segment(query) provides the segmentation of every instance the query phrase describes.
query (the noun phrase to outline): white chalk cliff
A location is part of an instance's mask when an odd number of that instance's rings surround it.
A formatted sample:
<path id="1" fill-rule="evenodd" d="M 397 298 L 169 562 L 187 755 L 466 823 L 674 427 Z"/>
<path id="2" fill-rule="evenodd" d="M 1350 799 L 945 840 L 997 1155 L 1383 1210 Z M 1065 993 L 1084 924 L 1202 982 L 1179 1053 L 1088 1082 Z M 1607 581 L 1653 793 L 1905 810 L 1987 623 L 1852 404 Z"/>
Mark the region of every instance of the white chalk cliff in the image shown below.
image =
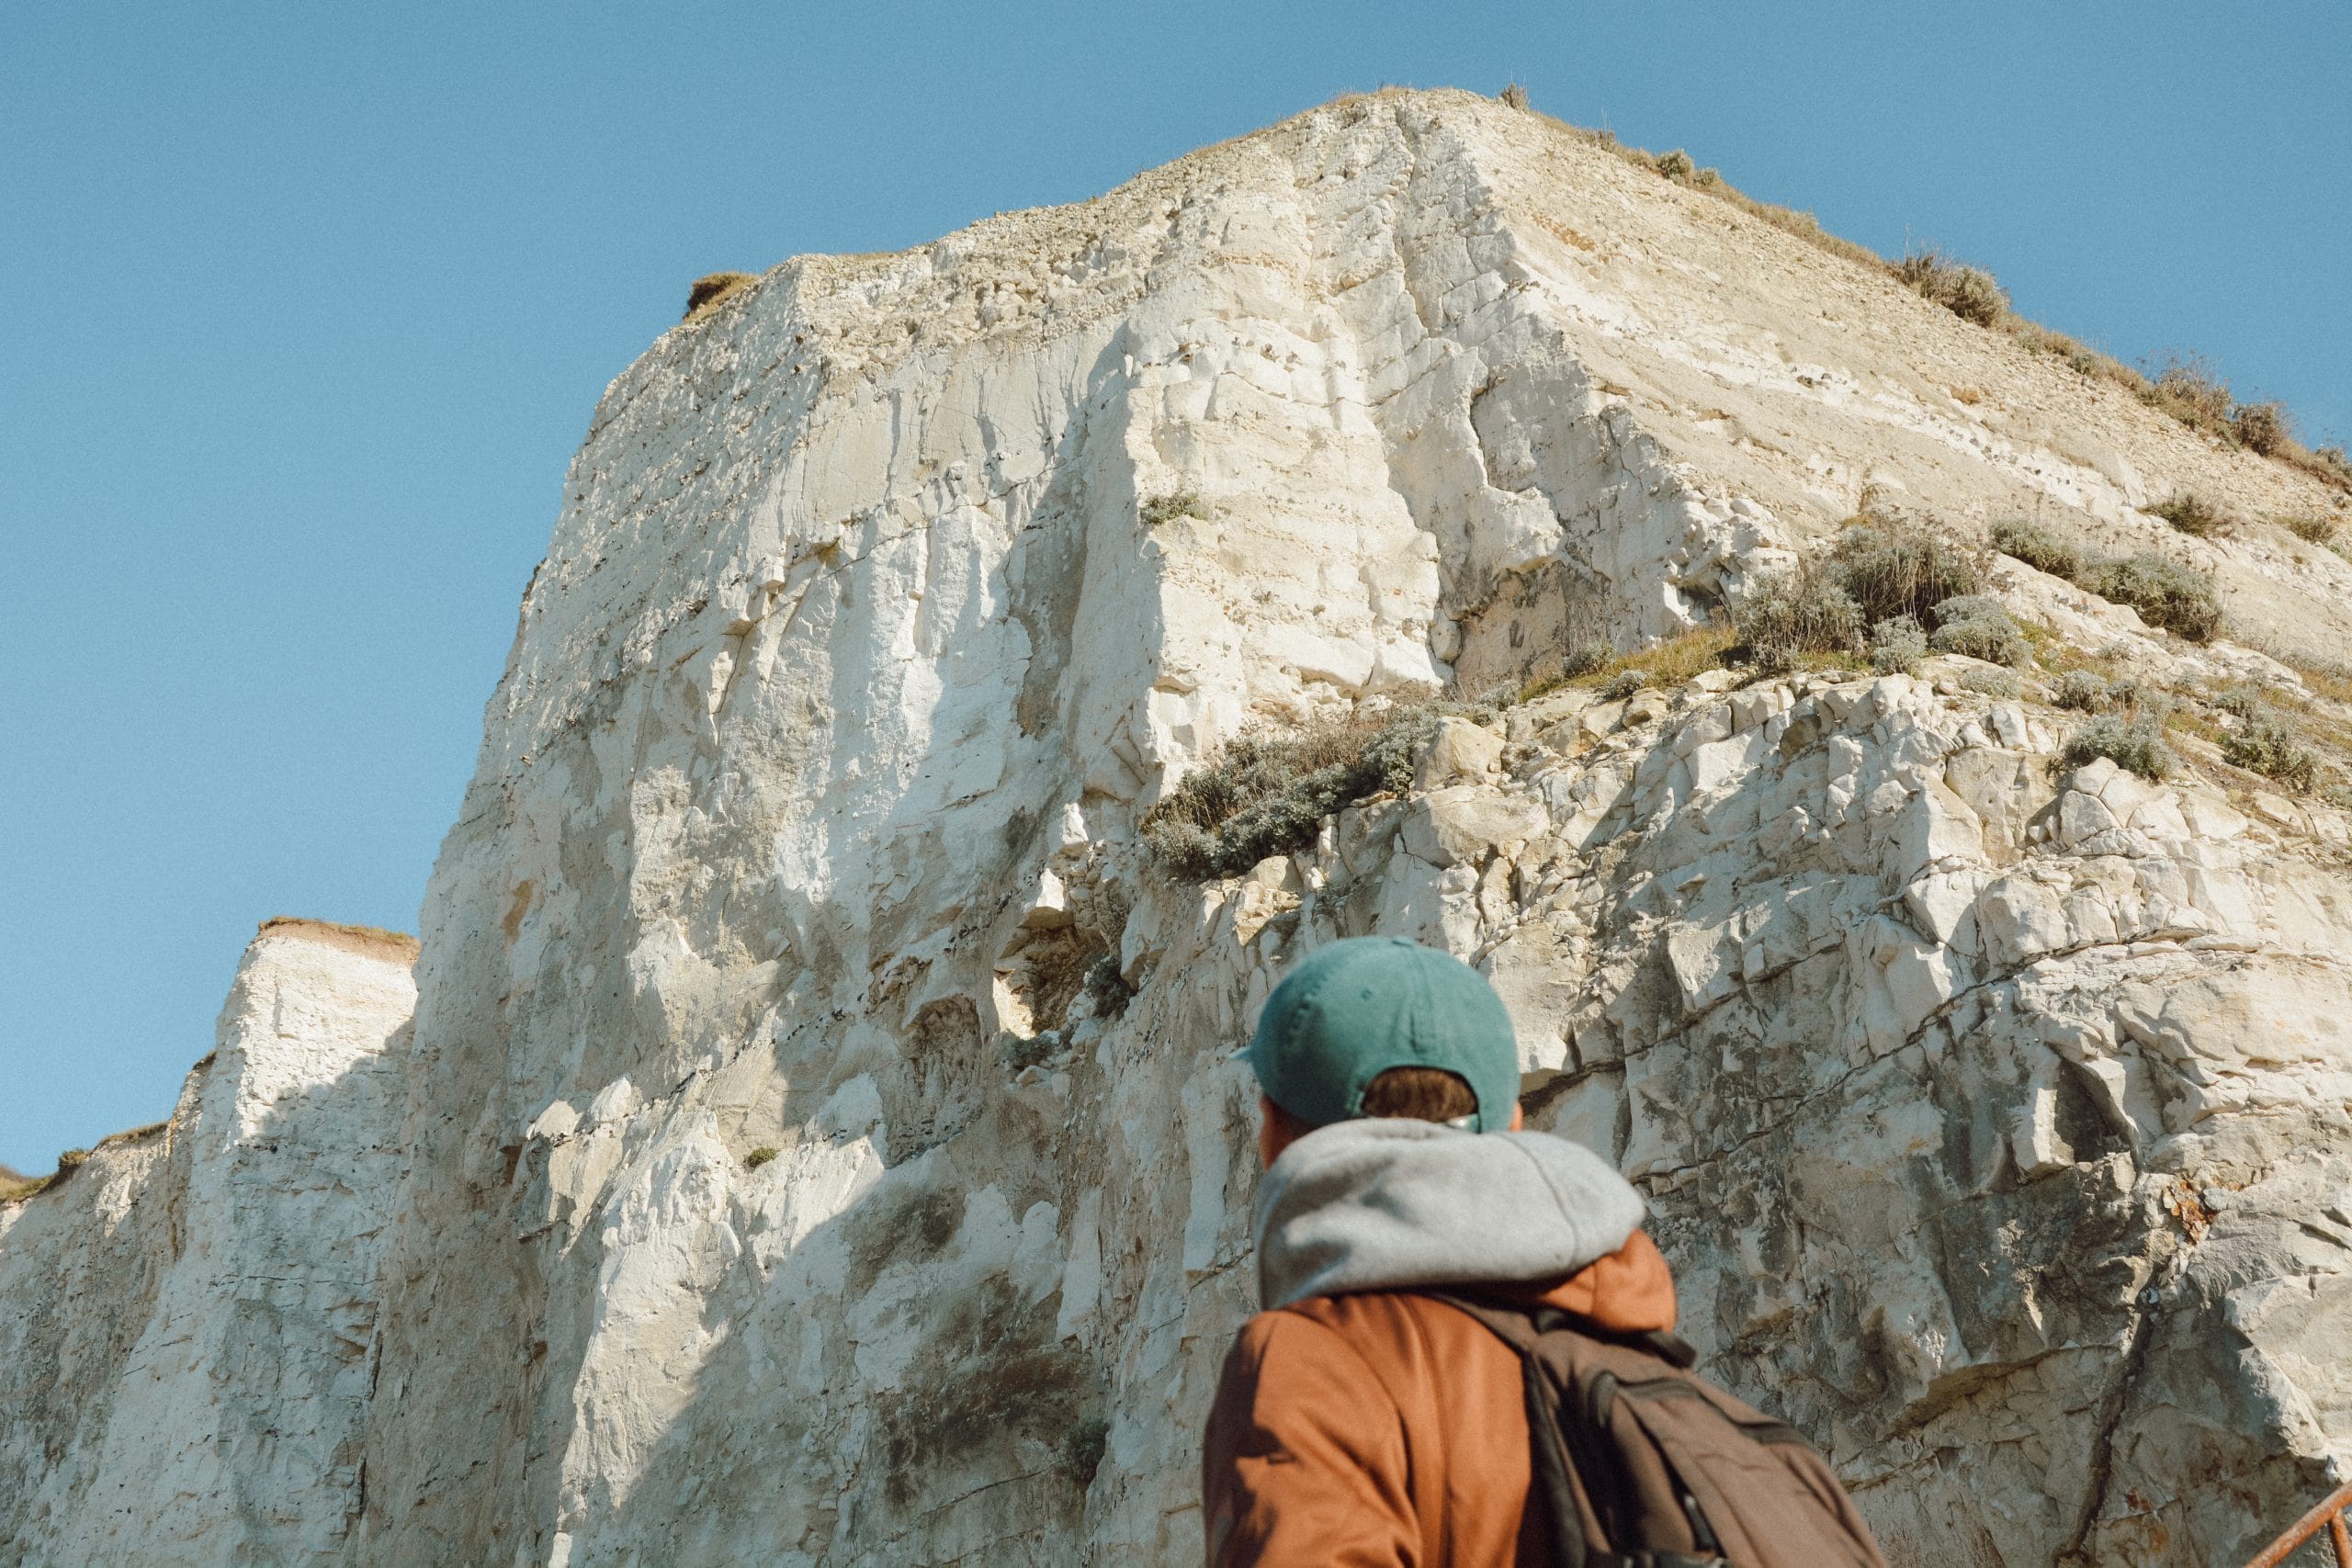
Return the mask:
<path id="1" fill-rule="evenodd" d="M 1453 92 L 1352 98 L 1178 162 L 1083 206 L 1004 215 L 904 255 L 792 260 L 667 334 L 608 389 L 577 459 L 424 909 L 412 1017 L 406 957 L 307 927 L 264 932 L 174 1119 L 0 1213 L 0 1560 L 34 1563 L 829 1564 L 1181 1562 L 1198 1559 L 1197 1433 L 1227 1342 L 1251 1309 L 1252 1084 L 1232 1055 L 1286 963 L 1337 936 L 1395 931 L 1444 945 L 1491 973 L 1518 1021 L 1533 1122 L 1590 1143 L 1644 1190 L 1708 1373 L 1813 1435 L 1902 1564 L 2233 1562 L 2321 1494 L 2352 1444 L 2352 823 L 2340 809 L 2199 763 L 2167 784 L 2055 761 L 2072 715 L 1970 691 L 1958 660 L 1907 675 L 1706 676 L 1614 701 L 1573 686 L 1448 728 L 1410 792 L 1339 813 L 1311 849 L 1204 887 L 1175 882 L 1138 844 L 1139 817 L 1219 741 L 1367 703 L 1517 687 L 1576 633 L 1631 649 L 1689 629 L 1833 533 L 1870 490 L 1970 531 L 2015 514 L 2193 558 L 2222 583 L 2238 639 L 2195 646 L 2006 558 L 2000 587 L 2018 613 L 2158 682 L 2301 678 L 2243 641 L 2352 654 L 2352 566 L 2265 526 L 2191 541 L 2138 508 L 2191 488 L 2255 515 L 2335 513 L 2338 498 L 1709 196 L 1635 167 L 1540 117 Z"/>

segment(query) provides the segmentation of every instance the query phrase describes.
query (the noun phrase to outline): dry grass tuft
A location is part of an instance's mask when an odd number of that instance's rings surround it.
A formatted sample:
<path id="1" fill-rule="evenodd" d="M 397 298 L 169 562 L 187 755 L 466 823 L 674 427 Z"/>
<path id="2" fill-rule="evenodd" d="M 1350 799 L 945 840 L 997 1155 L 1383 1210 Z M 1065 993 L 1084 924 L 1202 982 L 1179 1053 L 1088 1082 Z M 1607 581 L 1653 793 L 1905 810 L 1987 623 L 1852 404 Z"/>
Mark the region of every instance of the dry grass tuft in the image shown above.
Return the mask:
<path id="1" fill-rule="evenodd" d="M 1944 306 L 1961 318 L 1984 327 L 1998 327 L 2009 314 L 2009 299 L 1990 272 L 1951 260 L 1933 249 L 1907 255 L 1893 267 L 1897 279 L 1931 302 Z"/>
<path id="2" fill-rule="evenodd" d="M 2230 421 L 2233 400 L 2228 384 L 2214 374 L 2200 357 L 2173 357 L 2149 380 L 2142 395 L 2144 401 L 2192 429 L 2226 440 L 2233 438 Z"/>
<path id="3" fill-rule="evenodd" d="M 1676 149 L 1659 155 L 1653 160 L 1652 166 L 1660 175 L 1678 183 L 1690 183 L 1698 172 L 1694 162 L 1684 150 Z"/>
<path id="4" fill-rule="evenodd" d="M 1639 678 L 1620 695 L 1647 685 L 1679 685 L 1708 670 L 1723 667 L 1725 654 L 1736 644 L 1737 635 L 1730 626 L 1712 622 L 1630 654 L 1615 654 L 1598 645 L 1586 645 L 1571 650 L 1566 673 L 1531 682 L 1517 694 L 1516 701 L 1529 702 L 1550 693 L 1570 687 L 1608 693 L 1630 675 Z"/>
<path id="5" fill-rule="evenodd" d="M 2233 531 L 2232 520 L 2222 507 L 2194 492 L 2182 491 L 2148 507 L 2149 512 L 2161 518 L 2178 532 L 2196 537 L 2225 536 Z"/>
<path id="6" fill-rule="evenodd" d="M 2265 646 L 2263 650 L 2297 672 L 2311 691 L 2322 698 L 2338 705 L 2352 705 L 2352 666 L 2291 648 Z"/>
<path id="7" fill-rule="evenodd" d="M 2230 415 L 2231 430 L 2240 445 L 2262 456 L 2272 457 L 2279 455 L 2292 439 L 2290 417 L 2282 403 L 2275 400 L 2237 404 Z"/>
<path id="8" fill-rule="evenodd" d="M 757 280 L 753 274 L 737 271 L 723 271 L 704 276 L 695 280 L 691 286 L 684 319 L 690 320 L 716 306 L 725 299 Z"/>
<path id="9" fill-rule="evenodd" d="M 2298 514 L 2279 518 L 2280 525 L 2304 541 L 2333 549 L 2338 541 L 2339 525 L 2335 519 L 2313 514 Z"/>

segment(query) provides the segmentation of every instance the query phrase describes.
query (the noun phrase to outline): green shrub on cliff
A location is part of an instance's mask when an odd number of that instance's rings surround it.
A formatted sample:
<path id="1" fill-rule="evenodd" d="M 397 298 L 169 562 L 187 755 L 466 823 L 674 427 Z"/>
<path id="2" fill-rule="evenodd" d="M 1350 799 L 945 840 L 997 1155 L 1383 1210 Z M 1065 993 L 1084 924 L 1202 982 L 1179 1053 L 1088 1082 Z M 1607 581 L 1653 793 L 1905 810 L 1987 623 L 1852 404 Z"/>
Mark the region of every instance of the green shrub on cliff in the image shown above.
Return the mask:
<path id="1" fill-rule="evenodd" d="M 1142 836 L 1162 864 L 1182 881 L 1199 882 L 1241 874 L 1270 855 L 1295 852 L 1312 843 L 1322 818 L 1358 800 L 1385 791 L 1400 793 L 1410 785 L 1417 751 L 1434 736 L 1439 717 L 1472 711 L 1443 704 L 1400 710 L 1385 710 L 1319 722 L 1291 735 L 1238 737 L 1210 755 L 1143 818 Z"/>
<path id="2" fill-rule="evenodd" d="M 2061 753 L 2066 765 L 2079 767 L 2103 756 L 2151 781 L 2160 781 L 2177 769 L 2178 756 L 2163 741 L 2161 719 L 2150 714 L 2128 720 L 2111 715 L 2094 718 L 2069 736 Z"/>

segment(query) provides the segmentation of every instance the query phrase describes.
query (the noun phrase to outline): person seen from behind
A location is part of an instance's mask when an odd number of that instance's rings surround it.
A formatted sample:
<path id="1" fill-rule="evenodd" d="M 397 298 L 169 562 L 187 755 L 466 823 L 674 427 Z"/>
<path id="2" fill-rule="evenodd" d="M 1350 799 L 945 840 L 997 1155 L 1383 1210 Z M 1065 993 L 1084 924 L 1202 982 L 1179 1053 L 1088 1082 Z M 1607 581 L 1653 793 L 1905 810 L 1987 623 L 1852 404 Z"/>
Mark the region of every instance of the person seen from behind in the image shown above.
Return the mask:
<path id="1" fill-rule="evenodd" d="M 1204 1438 L 1204 1516 L 1209 1567 L 1512 1568 L 1541 1563 L 1613 1568 L 1730 1562 L 1747 1568 L 1883 1568 L 1883 1560 L 1827 1468 L 1787 1428 L 1690 1377 L 1668 1265 L 1642 1229 L 1644 1201 L 1602 1158 L 1576 1143 L 1521 1129 L 1517 1048 L 1507 1012 L 1483 976 L 1449 955 L 1396 938 L 1336 942 L 1304 961 L 1270 996 L 1248 1055 L 1260 1083 L 1261 1181 L 1254 1217 L 1261 1306 L 1228 1352 Z M 1739 1447 L 1766 1456 L 1726 1486 L 1709 1471 L 1724 1440 L 1691 1423 L 1728 1425 Z"/>

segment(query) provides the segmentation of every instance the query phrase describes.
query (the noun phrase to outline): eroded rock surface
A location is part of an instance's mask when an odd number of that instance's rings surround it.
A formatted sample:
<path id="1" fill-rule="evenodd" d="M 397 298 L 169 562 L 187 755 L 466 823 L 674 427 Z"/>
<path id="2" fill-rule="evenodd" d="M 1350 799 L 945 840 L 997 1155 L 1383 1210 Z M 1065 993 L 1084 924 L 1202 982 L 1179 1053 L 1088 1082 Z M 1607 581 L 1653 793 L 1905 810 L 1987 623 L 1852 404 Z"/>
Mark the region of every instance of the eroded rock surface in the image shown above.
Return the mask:
<path id="1" fill-rule="evenodd" d="M 12 1564 L 339 1562 L 365 1499 L 361 1444 L 375 1365 L 384 1240 L 405 1162 L 390 1142 L 406 1087 L 401 1075 L 414 1000 L 413 946 L 301 921 L 272 921 L 247 950 L 219 1022 L 216 1049 L 190 1073 L 170 1122 L 102 1144 L 65 1182 L 35 1199 L 0 1207 L 0 1557 Z"/>
<path id="2" fill-rule="evenodd" d="M 1064 209 L 1007 215 L 903 256 L 792 261 L 663 338 L 600 405 L 488 719 L 479 771 L 428 893 L 413 1045 L 370 1133 L 319 1134 L 302 1181 L 333 1181 L 363 1391 L 321 1374 L 300 1477 L 279 1449 L 204 1450 L 306 1551 L 354 1563 L 1161 1563 L 1197 1556 L 1196 1434 L 1227 1340 L 1249 1310 L 1253 1087 L 1232 1055 L 1284 964 L 1336 936 L 1394 931 L 1446 946 L 1490 971 L 1519 1021 L 1532 1116 L 1616 1157 L 1649 1195 L 1709 1371 L 1817 1436 L 1902 1562 L 2227 1562 L 2298 1512 L 2352 1448 L 2347 945 L 2352 918 L 2343 814 L 2195 773 L 2173 786 L 2054 761 L 2068 717 L 1970 692 L 1963 660 L 1905 677 L 1702 678 L 1612 701 L 1574 687 L 1445 728 L 1406 793 L 1339 812 L 1311 849 L 1203 888 L 1174 884 L 1137 842 L 1141 814 L 1223 740 L 1358 705 L 1519 689 L 1585 639 L 1632 649 L 1695 626 L 1854 513 L 1868 486 L 1965 527 L 2039 511 L 2111 546 L 2196 551 L 2243 619 L 2308 649 L 2344 649 L 2352 568 L 2254 541 L 2175 542 L 2140 503 L 2190 485 L 2281 512 L 2335 501 L 2276 464 L 2210 448 L 2160 415 L 1723 203 L 1665 183 L 1539 118 L 1453 93 L 1350 99 Z M 51 1389 L 136 1386 L 122 1370 L 174 1244 L 137 1191 L 183 1191 L 177 1129 L 0 1218 L 1 1292 L 54 1268 L 121 1281 L 104 1327 L 34 1314 L 16 1328 Z M 2019 614 L 2168 679 L 2297 677 L 2245 648 L 2192 649 L 2017 562 L 2000 581 Z M 44 1472 L 25 1454 L 114 1452 L 69 1400 L 8 1415 L 21 1540 L 104 1539 L 95 1458 Z M 266 1425 L 280 1393 L 230 1381 L 217 1399 Z"/>

